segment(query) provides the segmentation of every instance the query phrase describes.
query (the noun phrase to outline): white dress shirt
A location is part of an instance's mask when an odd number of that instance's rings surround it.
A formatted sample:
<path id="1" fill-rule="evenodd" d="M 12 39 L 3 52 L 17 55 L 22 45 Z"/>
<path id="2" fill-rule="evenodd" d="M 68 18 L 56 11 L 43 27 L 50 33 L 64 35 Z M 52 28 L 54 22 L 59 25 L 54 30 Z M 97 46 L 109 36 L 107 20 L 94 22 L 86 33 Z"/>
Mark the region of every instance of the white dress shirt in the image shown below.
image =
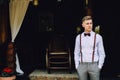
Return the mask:
<path id="1" fill-rule="evenodd" d="M 81 40 L 81 44 L 82 50 L 81 49 L 82 53 L 82 61 L 85 62 L 92 62 L 93 47 L 94 45 L 94 38 L 95 32 L 91 31 L 90 34 L 90 36 L 85 36 L 83 31 L 82 35 L 81 33 L 81 39 L 80 38 L 80 34 L 78 35 L 77 35 L 75 43 L 74 56 L 74 58 L 76 70 L 78 66 L 81 61 L 81 57 L 80 48 L 81 50 L 80 45 L 80 40 Z M 103 65 L 105 57 L 105 53 L 103 44 L 103 40 L 101 35 L 97 34 L 96 37 L 95 49 L 94 56 L 94 62 L 98 62 L 98 67 L 101 69 Z"/>

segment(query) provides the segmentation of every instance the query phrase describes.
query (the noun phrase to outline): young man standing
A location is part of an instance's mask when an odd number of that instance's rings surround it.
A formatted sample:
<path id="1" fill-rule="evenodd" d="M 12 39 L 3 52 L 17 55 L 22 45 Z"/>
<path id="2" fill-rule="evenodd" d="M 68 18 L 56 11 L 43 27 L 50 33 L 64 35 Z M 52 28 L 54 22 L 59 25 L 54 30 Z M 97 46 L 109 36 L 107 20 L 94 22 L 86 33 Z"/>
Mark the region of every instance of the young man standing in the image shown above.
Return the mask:
<path id="1" fill-rule="evenodd" d="M 80 33 L 82 34 L 77 35 L 75 43 L 74 55 L 75 67 L 77 71 L 79 78 L 79 80 L 87 80 L 88 77 L 87 77 L 89 74 L 90 80 L 100 80 L 100 71 L 102 68 L 105 58 L 105 54 L 103 42 L 102 36 L 99 34 L 97 34 L 92 30 L 93 26 L 93 21 L 91 16 L 85 16 L 84 18 L 83 16 L 82 23 L 82 27 L 84 28 L 84 32 Z"/>

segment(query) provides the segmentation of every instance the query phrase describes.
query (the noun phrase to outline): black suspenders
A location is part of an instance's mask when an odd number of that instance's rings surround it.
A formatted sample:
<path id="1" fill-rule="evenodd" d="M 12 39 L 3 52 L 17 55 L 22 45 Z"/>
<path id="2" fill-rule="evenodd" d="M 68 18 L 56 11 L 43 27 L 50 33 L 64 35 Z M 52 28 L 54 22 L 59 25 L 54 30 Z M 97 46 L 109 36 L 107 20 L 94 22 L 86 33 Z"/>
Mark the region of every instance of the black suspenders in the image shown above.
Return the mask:
<path id="1" fill-rule="evenodd" d="M 94 40 L 93 51 L 92 58 L 92 62 L 94 62 L 94 55 L 95 49 L 96 37 L 96 32 L 94 36 Z M 81 58 L 81 62 L 83 62 L 82 55 L 82 51 L 81 38 L 81 33 L 80 36 L 80 48 Z"/>

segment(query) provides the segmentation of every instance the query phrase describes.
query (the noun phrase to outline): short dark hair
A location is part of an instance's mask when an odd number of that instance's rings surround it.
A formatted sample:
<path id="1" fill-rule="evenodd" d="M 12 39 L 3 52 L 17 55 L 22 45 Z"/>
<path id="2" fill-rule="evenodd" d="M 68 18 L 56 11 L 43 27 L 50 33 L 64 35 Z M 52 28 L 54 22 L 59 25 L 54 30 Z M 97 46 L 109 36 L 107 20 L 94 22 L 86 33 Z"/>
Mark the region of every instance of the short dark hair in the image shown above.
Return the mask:
<path id="1" fill-rule="evenodd" d="M 82 18 L 82 22 L 84 22 L 86 20 L 91 20 L 93 18 L 90 16 L 86 16 Z"/>

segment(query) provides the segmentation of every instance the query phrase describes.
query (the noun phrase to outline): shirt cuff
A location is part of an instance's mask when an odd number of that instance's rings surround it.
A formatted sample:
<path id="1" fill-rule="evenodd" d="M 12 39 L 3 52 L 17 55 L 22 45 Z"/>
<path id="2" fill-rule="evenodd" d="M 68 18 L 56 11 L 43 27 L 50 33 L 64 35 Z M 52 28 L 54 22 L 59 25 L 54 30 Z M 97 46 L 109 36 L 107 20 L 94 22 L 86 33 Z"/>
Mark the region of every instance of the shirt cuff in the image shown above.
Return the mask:
<path id="1" fill-rule="evenodd" d="M 102 69 L 102 66 L 100 65 L 97 66 L 99 67 L 97 68 Z"/>
<path id="2" fill-rule="evenodd" d="M 79 65 L 80 64 L 76 64 L 75 68 L 76 66 L 76 70 L 77 69 Z"/>

